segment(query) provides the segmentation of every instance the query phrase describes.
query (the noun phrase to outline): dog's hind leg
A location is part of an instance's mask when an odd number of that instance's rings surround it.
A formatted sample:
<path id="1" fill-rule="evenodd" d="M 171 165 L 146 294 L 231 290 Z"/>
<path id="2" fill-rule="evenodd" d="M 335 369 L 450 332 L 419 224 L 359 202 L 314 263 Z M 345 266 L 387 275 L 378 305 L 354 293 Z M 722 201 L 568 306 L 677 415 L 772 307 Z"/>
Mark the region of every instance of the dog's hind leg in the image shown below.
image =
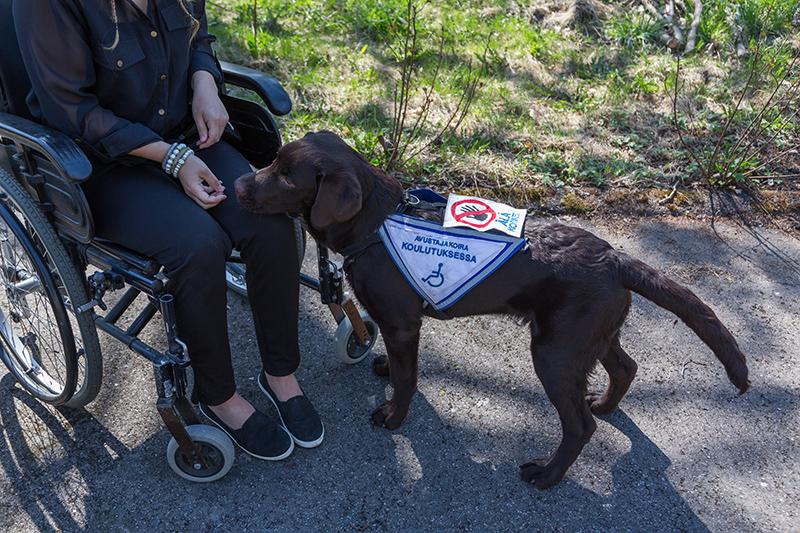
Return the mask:
<path id="1" fill-rule="evenodd" d="M 609 349 L 605 355 L 601 357 L 600 362 L 609 375 L 609 382 L 608 387 L 604 393 L 591 392 L 586 395 L 586 401 L 595 415 L 607 414 L 613 411 L 627 392 L 636 374 L 638 367 L 637 363 L 627 354 L 620 344 L 618 332 L 611 341 Z"/>
<path id="2" fill-rule="evenodd" d="M 562 439 L 556 451 L 549 460 L 534 461 L 521 465 L 521 477 L 528 482 L 533 482 L 538 489 L 546 489 L 558 483 L 575 460 L 596 429 L 596 423 L 584 398 L 589 367 L 582 362 L 592 363 L 595 357 L 587 358 L 576 344 L 571 336 L 561 335 L 552 340 L 532 346 L 533 358 L 535 370 L 550 400 L 558 412 L 562 428 Z"/>

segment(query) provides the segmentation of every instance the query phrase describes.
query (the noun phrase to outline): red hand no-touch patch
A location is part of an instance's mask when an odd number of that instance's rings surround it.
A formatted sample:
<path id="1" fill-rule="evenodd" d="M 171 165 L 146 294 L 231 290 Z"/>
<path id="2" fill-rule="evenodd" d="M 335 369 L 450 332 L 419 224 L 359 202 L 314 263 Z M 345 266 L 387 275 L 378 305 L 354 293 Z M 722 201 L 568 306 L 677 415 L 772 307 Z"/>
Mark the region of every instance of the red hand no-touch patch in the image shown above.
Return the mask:
<path id="1" fill-rule="evenodd" d="M 451 214 L 457 222 L 476 228 L 485 228 L 495 220 L 497 213 L 487 204 L 480 200 L 474 199 L 464 199 L 453 203 L 451 207 Z M 488 215 L 488 217 L 484 222 L 479 219 L 480 215 Z"/>

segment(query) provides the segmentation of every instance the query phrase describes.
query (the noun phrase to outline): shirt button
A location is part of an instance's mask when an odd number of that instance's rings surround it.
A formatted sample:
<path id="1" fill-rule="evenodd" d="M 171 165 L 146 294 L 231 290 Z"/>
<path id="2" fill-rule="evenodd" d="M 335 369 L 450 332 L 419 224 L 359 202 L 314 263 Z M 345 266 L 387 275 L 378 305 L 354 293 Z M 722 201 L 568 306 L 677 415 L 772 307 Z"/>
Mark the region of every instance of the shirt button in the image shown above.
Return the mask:
<path id="1" fill-rule="evenodd" d="M 157 31 L 152 31 L 151 30 L 150 35 L 152 38 L 156 38 L 158 35 Z"/>
<path id="2" fill-rule="evenodd" d="M 164 116 L 166 112 L 163 108 L 162 108 L 158 110 L 158 114 L 161 116 Z"/>
<path id="3" fill-rule="evenodd" d="M 119 59 L 120 60 L 117 60 L 116 64 L 118 68 L 122 68 L 124 64 L 123 60 Z"/>
<path id="4" fill-rule="evenodd" d="M 162 74 L 160 77 L 160 80 L 163 81 L 167 79 L 167 75 L 166 74 Z"/>

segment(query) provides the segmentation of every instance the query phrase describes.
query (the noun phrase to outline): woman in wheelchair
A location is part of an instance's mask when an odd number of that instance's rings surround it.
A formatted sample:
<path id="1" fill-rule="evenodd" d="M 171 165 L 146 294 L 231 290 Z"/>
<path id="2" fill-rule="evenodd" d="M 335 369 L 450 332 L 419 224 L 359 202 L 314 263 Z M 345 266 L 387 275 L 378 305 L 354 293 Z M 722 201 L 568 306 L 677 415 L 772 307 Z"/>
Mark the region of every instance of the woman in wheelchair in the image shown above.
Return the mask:
<path id="1" fill-rule="evenodd" d="M 229 118 L 219 96 L 223 76 L 210 44 L 215 40 L 208 32 L 203 0 L 27 0 L 14 2 L 14 15 L 20 46 L 33 89 L 26 103 L 36 119 L 77 139 L 96 169 L 84 189 L 93 213 L 97 235 L 151 257 L 164 266 L 174 298 L 178 329 L 193 362 L 196 398 L 204 415 L 225 431 L 243 450 L 261 459 L 278 460 L 289 456 L 296 444 L 303 447 L 318 446 L 325 432 L 318 415 L 293 375 L 299 364 L 298 329 L 299 265 L 293 221 L 283 215 L 252 215 L 239 205 L 235 195 L 226 194 L 236 178 L 252 170 L 246 159 L 222 138 Z M 239 250 L 247 266 L 246 278 L 263 367 L 257 376 L 260 387 L 278 409 L 281 424 L 256 409 L 236 391 L 227 329 L 225 264 L 233 247 Z"/>

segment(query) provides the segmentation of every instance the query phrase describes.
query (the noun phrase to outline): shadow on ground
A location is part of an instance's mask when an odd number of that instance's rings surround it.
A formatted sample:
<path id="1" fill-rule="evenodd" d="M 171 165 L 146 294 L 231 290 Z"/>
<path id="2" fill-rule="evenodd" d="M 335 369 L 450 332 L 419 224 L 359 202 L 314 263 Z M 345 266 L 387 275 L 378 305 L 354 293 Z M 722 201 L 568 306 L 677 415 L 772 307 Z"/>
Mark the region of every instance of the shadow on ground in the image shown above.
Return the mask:
<path id="1" fill-rule="evenodd" d="M 150 367 L 108 339 L 102 340 L 107 363 L 103 394 L 86 410 L 61 412 L 31 399 L 7 374 L 0 378 L 0 421 L 4 446 L 0 447 L 0 529 L 137 531 L 141 530 L 485 530 L 734 530 L 790 527 L 796 518 L 791 502 L 798 498 L 797 423 L 799 370 L 788 363 L 796 343 L 798 285 L 765 262 L 762 269 L 724 254 L 706 234 L 691 228 L 642 225 L 609 240 L 687 283 L 720 312 L 750 357 L 754 390 L 738 397 L 711 353 L 670 315 L 647 302 L 637 301 L 623 334 L 623 343 L 640 365 L 639 375 L 621 410 L 598 421 L 598 430 L 560 486 L 542 493 L 519 480 L 518 464 L 551 453 L 560 437 L 557 417 L 533 375 L 526 337 L 512 322 L 490 317 L 426 324 L 423 336 L 420 388 L 407 423 L 394 433 L 370 427 L 367 415 L 386 393 L 386 382 L 372 374 L 367 364 L 341 367 L 331 353 L 333 322 L 311 292 L 303 292 L 301 379 L 326 420 L 326 442 L 317 450 L 298 450 L 287 462 L 263 463 L 240 453 L 228 477 L 211 485 L 192 485 L 176 477 L 167 467 L 164 452 L 169 438 L 154 410 Z M 246 301 L 229 295 L 230 322 L 241 392 L 267 410 L 254 381 L 258 358 Z M 771 292 L 785 292 L 784 298 L 764 298 Z M 158 331 L 149 332 L 151 343 L 160 340 Z"/>

